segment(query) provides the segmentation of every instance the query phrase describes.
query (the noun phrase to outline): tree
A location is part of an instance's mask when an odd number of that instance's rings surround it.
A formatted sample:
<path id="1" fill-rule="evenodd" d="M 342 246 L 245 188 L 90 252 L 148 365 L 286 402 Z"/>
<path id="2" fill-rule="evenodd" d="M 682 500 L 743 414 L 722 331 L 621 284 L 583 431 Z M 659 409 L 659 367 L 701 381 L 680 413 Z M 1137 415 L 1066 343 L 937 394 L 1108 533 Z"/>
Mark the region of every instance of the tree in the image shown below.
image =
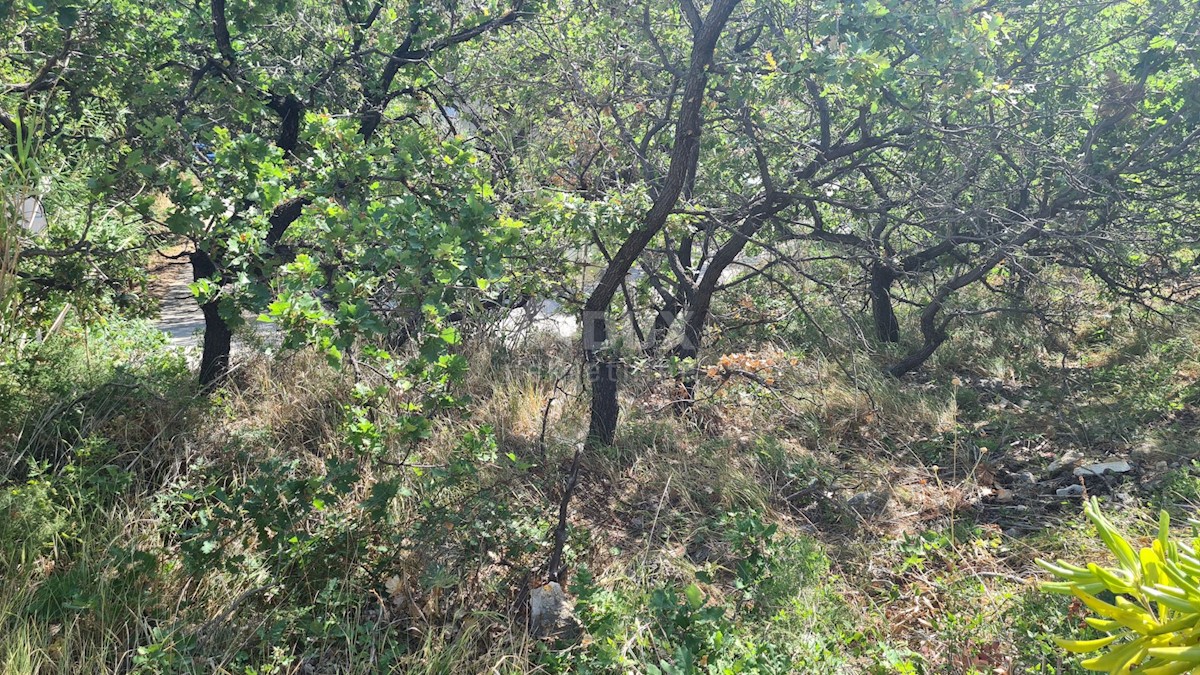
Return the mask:
<path id="1" fill-rule="evenodd" d="M 860 182 L 860 195 L 844 208 L 863 222 L 864 234 L 846 236 L 840 243 L 856 251 L 870 279 L 869 292 L 880 338 L 898 338 L 898 326 L 889 325 L 893 282 L 915 291 L 904 300 L 917 306 L 921 342 L 887 369 L 897 377 L 919 368 L 946 340 L 954 317 L 1027 308 L 1027 285 L 1058 267 L 1088 273 L 1117 294 L 1140 302 L 1184 299 L 1190 282 L 1192 225 L 1178 215 L 1191 207 L 1198 139 L 1195 115 L 1184 112 L 1196 95 L 1195 60 L 1175 48 L 1196 31 L 1196 6 L 1098 3 L 1087 6 L 1040 6 L 981 16 L 976 27 L 997 36 L 979 86 L 962 99 L 945 101 L 920 136 L 918 150 Z M 956 308 L 952 303 L 960 291 L 973 285 L 991 289 L 999 304 Z M 1147 225 L 1157 219 L 1161 230 L 1148 238 Z"/>
<path id="2" fill-rule="evenodd" d="M 7 87 L 16 112 L 0 116 L 0 124 L 14 134 L 36 95 L 46 116 L 62 127 L 88 105 L 107 129 L 125 130 L 123 136 L 85 139 L 121 159 L 108 162 L 93 182 L 111 198 L 125 201 L 140 215 L 191 241 L 196 293 L 206 320 L 200 380 L 209 386 L 227 371 L 232 333 L 246 311 L 263 312 L 271 300 L 274 275 L 303 248 L 323 273 L 324 302 L 334 308 L 415 277 L 428 292 L 407 295 L 409 322 L 436 293 L 431 287 L 452 288 L 460 275 L 446 273 L 447 266 L 496 274 L 496 260 L 481 261 L 490 239 L 477 230 L 488 218 L 486 177 L 473 174 L 471 153 L 459 143 L 442 139 L 433 129 L 431 112 L 439 109 L 433 86 L 438 77 L 435 63 L 457 47 L 517 21 L 524 13 L 523 5 L 478 4 L 469 8 L 420 2 L 403 4 L 344 2 L 335 5 L 298 2 L 252 5 L 214 0 L 204 5 L 150 7 L 124 3 L 20 6 L 12 37 L 23 38 L 27 53 L 11 57 L 30 73 L 29 81 Z M 375 275 L 357 275 L 342 255 L 359 247 L 394 247 L 371 261 Z M 307 214 L 333 229 L 297 248 L 294 225 Z M 415 260 L 404 248 L 404 236 L 428 246 Z M 452 216 L 443 232 L 421 224 L 438 216 Z M 350 299 L 339 295 L 347 275 L 358 284 Z M 170 193 L 171 203 L 165 210 L 154 202 L 158 192 Z M 399 212 L 386 216 L 380 204 L 389 203 Z M 410 194 L 405 205 L 393 187 Z M 411 264 L 402 272 L 384 267 Z M 403 226 L 387 219 L 408 218 Z"/>
<path id="3" fill-rule="evenodd" d="M 113 202 L 91 191 L 88 184 L 109 173 L 117 163 L 130 118 L 121 96 L 127 83 L 125 73 L 93 55 L 110 49 L 136 62 L 150 58 L 156 47 L 125 35 L 124 25 L 151 16 L 135 5 L 120 3 L 88 4 L 46 2 L 0 4 L 0 37 L 9 48 L 0 53 L 0 234 L 3 241 L 4 315 L 10 328 L 20 323 L 60 325 L 69 304 L 81 319 L 99 316 L 114 307 L 137 308 L 142 303 L 136 292 L 143 283 L 146 251 L 153 242 L 136 222 L 113 208 Z M 36 235 L 23 229 L 23 208 L 36 202 L 49 227 Z M 127 195 L 137 191 L 124 184 Z"/>
<path id="4" fill-rule="evenodd" d="M 738 0 L 715 0 L 703 20 L 689 0 L 683 0 L 683 11 L 694 36 L 688 68 L 684 77 L 669 166 L 666 176 L 640 226 L 628 236 L 615 253 L 584 305 L 583 346 L 592 389 L 588 438 L 604 444 L 612 444 L 618 417 L 617 389 L 619 361 L 601 351 L 608 337 L 607 314 L 613 298 L 627 274 L 651 240 L 660 232 L 677 203 L 689 176 L 696 171 L 702 127 L 701 112 L 708 81 L 708 72 L 716 45 Z"/>
<path id="5" fill-rule="evenodd" d="M 472 184 L 420 184 L 419 179 L 451 178 L 427 167 L 443 158 L 449 166 L 461 166 L 470 156 L 452 144 L 445 147 L 423 128 L 436 104 L 430 84 L 438 77 L 431 63 L 453 47 L 517 21 L 524 8 L 481 5 L 466 14 L 437 3 L 308 5 L 297 3 L 270 8 L 231 6 L 216 0 L 202 13 L 193 8 L 180 17 L 186 29 L 180 36 L 182 52 L 196 55 L 194 64 L 171 63 L 176 111 L 173 120 L 162 119 L 155 155 L 173 159 L 172 170 L 187 176 L 172 187 L 183 203 L 164 222 L 196 243 L 192 261 L 207 326 L 200 375 L 202 383 L 214 383 L 228 368 L 231 330 L 244 310 L 261 311 L 267 305 L 273 273 L 301 247 L 323 273 L 327 304 L 349 303 L 354 310 L 339 308 L 343 320 L 370 307 L 365 297 L 396 286 L 401 278 L 452 286 L 458 275 L 446 275 L 444 267 L 466 245 L 485 242 L 464 232 L 420 232 L 436 236 L 418 265 L 400 237 L 411 234 L 415 246 L 422 222 L 448 207 L 478 226 L 485 189 L 456 208 L 437 202 L 439 196 L 459 195 Z M 310 207 L 319 207 L 316 246 L 289 246 L 294 227 Z M 374 266 L 362 279 L 344 254 L 360 247 L 400 247 L 352 262 Z M 213 169 L 197 147 L 229 148 Z M 331 125 L 306 126 L 312 113 L 353 120 Z M 419 315 L 429 293 L 408 296 L 407 313 Z M 396 233 L 394 218 L 408 218 L 417 231 Z M 387 265 L 414 265 L 388 280 Z M 252 28 L 255 40 L 239 40 L 234 33 Z M 303 25 L 287 20 L 298 12 L 309 20 Z M 379 203 L 390 200 L 398 213 L 383 211 Z M 237 130 L 237 136 L 221 137 L 219 129 Z M 325 43 L 322 51 L 311 48 L 318 38 Z M 274 139 L 272 149 L 260 135 Z M 394 188 L 411 193 L 399 198 Z"/>
<path id="6" fill-rule="evenodd" d="M 678 141 L 693 70 L 681 56 L 691 23 L 685 6 L 673 25 L 662 9 L 650 2 L 617 15 L 621 30 L 605 30 L 611 19 L 571 20 L 560 34 L 539 28 L 529 40 L 542 46 L 543 79 L 568 93 L 549 100 L 550 109 L 537 107 L 540 97 L 519 94 L 508 98 L 510 108 L 531 112 L 487 117 L 480 125 L 494 128 L 516 120 L 551 118 L 553 135 L 517 132 L 521 152 L 537 159 L 523 162 L 525 170 L 545 183 L 599 202 L 618 192 L 634 199 L 644 193 L 648 216 L 635 226 L 621 223 L 610 230 L 591 229 L 590 240 L 602 252 L 604 272 L 584 306 L 585 359 L 590 364 L 594 395 L 591 436 L 611 441 L 616 411 L 616 349 L 603 358 L 596 346 L 609 338 L 608 307 L 619 290 L 625 301 L 629 327 L 647 354 L 669 353 L 685 361 L 697 359 L 715 295 L 735 285 L 725 274 L 750 242 L 765 232 L 769 247 L 789 241 L 837 239 L 843 235 L 824 227 L 823 210 L 828 191 L 890 150 L 908 143 L 923 113 L 904 106 L 880 106 L 879 95 L 904 77 L 954 84 L 935 70 L 939 61 L 915 64 L 914 49 L 947 61 L 977 49 L 974 26 L 966 19 L 936 13 L 926 24 L 910 25 L 875 4 L 845 9 L 841 3 L 762 4 L 731 18 L 731 47 L 712 59 L 709 91 L 703 104 L 704 136 L 695 146 Z M 935 38 L 950 27 L 966 38 L 962 46 L 935 52 Z M 637 263 L 642 289 L 626 276 Z M 803 234 L 787 225 L 807 220 Z M 641 328 L 648 310 L 650 330 Z"/>

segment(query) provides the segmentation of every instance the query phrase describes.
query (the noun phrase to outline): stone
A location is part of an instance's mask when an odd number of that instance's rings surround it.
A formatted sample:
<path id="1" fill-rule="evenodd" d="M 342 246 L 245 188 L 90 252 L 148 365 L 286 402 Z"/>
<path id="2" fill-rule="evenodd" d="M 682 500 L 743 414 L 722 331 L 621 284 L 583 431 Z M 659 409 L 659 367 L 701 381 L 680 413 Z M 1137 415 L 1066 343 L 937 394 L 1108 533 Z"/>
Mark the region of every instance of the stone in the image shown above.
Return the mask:
<path id="1" fill-rule="evenodd" d="M 1083 477 L 1094 476 L 1099 476 L 1109 472 L 1114 473 L 1125 473 L 1131 471 L 1133 467 L 1127 462 L 1123 460 L 1105 462 L 1076 467 L 1073 472 L 1074 475 Z"/>
<path id="2" fill-rule="evenodd" d="M 1072 484 L 1056 490 L 1056 496 L 1082 496 L 1084 492 L 1084 487 L 1079 484 Z"/>
<path id="3" fill-rule="evenodd" d="M 1072 450 L 1068 450 L 1059 458 L 1046 467 L 1046 474 L 1054 474 L 1067 467 L 1077 463 L 1083 458 Z"/>
<path id="4" fill-rule="evenodd" d="M 1131 448 L 1131 453 L 1134 457 L 1154 455 L 1160 452 L 1160 442 L 1154 438 L 1146 438 Z"/>
<path id="5" fill-rule="evenodd" d="M 539 637 L 552 634 L 559 630 L 567 621 L 570 614 L 566 596 L 560 584 L 556 582 L 550 582 L 540 587 L 532 589 L 530 593 L 531 629 L 533 635 Z"/>
<path id="6" fill-rule="evenodd" d="M 1037 482 L 1036 478 L 1032 472 L 1028 471 L 1023 471 L 1016 473 L 1010 474 L 1009 478 L 1012 484 L 1022 486 L 1034 486 Z"/>

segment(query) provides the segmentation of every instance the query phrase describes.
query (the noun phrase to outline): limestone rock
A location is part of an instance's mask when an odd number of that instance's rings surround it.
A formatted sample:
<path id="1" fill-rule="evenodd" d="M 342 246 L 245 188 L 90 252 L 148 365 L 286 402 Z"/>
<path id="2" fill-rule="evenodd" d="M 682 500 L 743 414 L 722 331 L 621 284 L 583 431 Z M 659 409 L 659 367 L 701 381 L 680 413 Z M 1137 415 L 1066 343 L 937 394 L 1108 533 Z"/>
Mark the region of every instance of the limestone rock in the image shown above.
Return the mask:
<path id="1" fill-rule="evenodd" d="M 1059 458 L 1046 467 L 1046 474 L 1051 475 L 1057 473 L 1063 469 L 1078 463 L 1082 458 L 1079 454 L 1072 450 L 1068 450 Z"/>
<path id="2" fill-rule="evenodd" d="M 1105 473 L 1125 473 L 1131 471 L 1133 467 L 1128 462 L 1121 460 L 1116 461 L 1104 462 L 1082 466 L 1075 468 L 1073 472 L 1075 476 L 1087 477 L 1092 476 L 1099 476 Z"/>
<path id="3" fill-rule="evenodd" d="M 570 613 L 566 596 L 560 584 L 556 582 L 551 582 L 530 591 L 531 630 L 533 635 L 539 637 L 555 633 L 567 623 Z"/>
<path id="4" fill-rule="evenodd" d="M 1083 486 L 1079 484 L 1072 484 L 1056 490 L 1056 496 L 1082 496 L 1084 492 Z"/>

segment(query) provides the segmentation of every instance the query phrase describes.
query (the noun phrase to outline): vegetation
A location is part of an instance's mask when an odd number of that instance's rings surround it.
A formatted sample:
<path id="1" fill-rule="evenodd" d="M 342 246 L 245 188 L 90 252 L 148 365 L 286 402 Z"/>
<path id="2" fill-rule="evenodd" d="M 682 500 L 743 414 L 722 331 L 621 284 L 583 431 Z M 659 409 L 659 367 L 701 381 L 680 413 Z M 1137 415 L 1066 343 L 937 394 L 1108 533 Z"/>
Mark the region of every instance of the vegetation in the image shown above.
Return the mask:
<path id="1" fill-rule="evenodd" d="M 1085 619 L 1090 626 L 1111 635 L 1091 640 L 1060 640 L 1059 644 L 1069 651 L 1086 653 L 1109 647 L 1108 652 L 1082 663 L 1090 670 L 1129 671 L 1136 665 L 1140 672 L 1183 673 L 1194 669 L 1200 658 L 1193 629 L 1197 621 L 1195 577 L 1200 568 L 1195 563 L 1195 551 L 1183 552 L 1169 537 L 1170 518 L 1166 511 L 1161 512 L 1159 534 L 1152 546 L 1137 552 L 1100 513 L 1098 504 L 1094 501 L 1087 503 L 1085 511 L 1109 549 L 1117 557 L 1119 568 L 1108 568 L 1092 563 L 1082 567 L 1063 562 L 1053 563 L 1039 560 L 1039 565 L 1067 581 L 1042 585 L 1047 590 L 1064 591 L 1074 595 L 1099 616 Z M 1114 593 L 1115 605 L 1101 600 L 1094 594 L 1103 591 Z M 1118 643 L 1123 638 L 1133 638 Z"/>
<path id="2" fill-rule="evenodd" d="M 1078 673 L 1181 673 L 1198 671 L 1199 554 L 1178 541 L 1200 498 L 1200 318 L 1196 311 L 1200 213 L 1200 4 L 1195 0 L 899 0 L 375 1 L 0 0 L 0 448 L 0 664 L 4 673 Z"/>

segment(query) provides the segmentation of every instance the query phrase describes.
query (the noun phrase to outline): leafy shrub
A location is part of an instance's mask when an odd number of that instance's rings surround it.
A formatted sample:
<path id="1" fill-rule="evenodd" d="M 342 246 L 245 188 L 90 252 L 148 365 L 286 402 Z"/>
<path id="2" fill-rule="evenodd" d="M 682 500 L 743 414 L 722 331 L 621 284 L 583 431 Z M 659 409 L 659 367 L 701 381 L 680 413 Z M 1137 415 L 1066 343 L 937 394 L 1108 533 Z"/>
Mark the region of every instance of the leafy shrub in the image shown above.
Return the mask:
<path id="1" fill-rule="evenodd" d="M 26 484 L 0 489 L 0 541 L 11 542 L 11 548 L 3 558 L 13 556 L 15 560 L 0 559 L 0 570 L 10 564 L 18 564 L 32 560 L 45 549 L 52 547 L 59 536 L 69 528 L 67 509 L 56 501 L 53 485 L 43 477 L 38 476 L 30 479 Z"/>
<path id="2" fill-rule="evenodd" d="M 736 608 L 716 597 L 708 595 L 695 583 L 681 589 L 669 584 L 641 592 L 624 592 L 599 586 L 586 569 L 581 569 L 571 588 L 577 599 L 575 610 L 589 636 L 582 651 L 568 654 L 546 654 L 546 663 L 558 672 L 587 673 L 643 672 L 658 675 L 679 675 L 694 673 L 791 673 L 794 665 L 786 652 L 777 646 L 761 640 L 741 622 Z"/>
<path id="3" fill-rule="evenodd" d="M 585 565 L 579 569 L 571 588 L 576 599 L 575 612 L 586 635 L 579 649 L 543 654 L 543 663 L 558 672 L 585 673 L 643 672 L 664 675 L 691 673 L 792 673 L 802 664 L 817 669 L 830 667 L 829 659 L 840 655 L 822 653 L 823 637 L 813 632 L 817 621 L 824 629 L 836 621 L 831 615 L 814 616 L 830 608 L 825 597 L 807 592 L 828 570 L 828 562 L 806 537 L 777 537 L 777 525 L 764 523 L 757 514 L 749 512 L 726 513 L 719 521 L 722 540 L 713 544 L 729 554 L 723 564 L 708 563 L 696 573 L 696 584 L 677 578 L 648 584 L 607 584 L 597 581 Z"/>
<path id="4" fill-rule="evenodd" d="M 190 377 L 185 358 L 178 350 L 169 349 L 165 336 L 147 321 L 115 319 L 89 329 L 71 325 L 49 340 L 21 349 L 8 345 L 0 347 L 0 441 L 9 445 L 16 461 L 6 469 L 15 473 L 30 460 L 47 461 L 60 468 L 73 456 L 89 465 L 103 465 L 115 450 L 102 448 L 108 437 L 124 450 L 140 448 L 158 432 L 164 410 L 174 410 L 186 400 Z"/>
<path id="5" fill-rule="evenodd" d="M 1073 653 L 1103 652 L 1081 662 L 1086 669 L 1128 674 L 1136 666 L 1137 672 L 1152 675 L 1171 675 L 1192 671 L 1200 666 L 1200 544 L 1198 539 L 1190 548 L 1180 546 L 1168 538 L 1170 520 L 1167 512 L 1161 511 L 1158 536 L 1150 546 L 1136 551 L 1102 514 L 1097 500 L 1093 498 L 1085 506 L 1085 514 L 1094 523 L 1102 540 L 1117 559 L 1117 567 L 1103 567 L 1095 563 L 1079 566 L 1060 560 L 1054 563 L 1038 559 L 1038 565 L 1065 581 L 1044 583 L 1042 587 L 1045 591 L 1074 595 L 1095 615 L 1085 619 L 1089 626 L 1107 635 L 1095 639 L 1077 640 L 1055 639 L 1061 647 Z M 1101 594 L 1112 594 L 1112 602 L 1101 598 Z"/>

